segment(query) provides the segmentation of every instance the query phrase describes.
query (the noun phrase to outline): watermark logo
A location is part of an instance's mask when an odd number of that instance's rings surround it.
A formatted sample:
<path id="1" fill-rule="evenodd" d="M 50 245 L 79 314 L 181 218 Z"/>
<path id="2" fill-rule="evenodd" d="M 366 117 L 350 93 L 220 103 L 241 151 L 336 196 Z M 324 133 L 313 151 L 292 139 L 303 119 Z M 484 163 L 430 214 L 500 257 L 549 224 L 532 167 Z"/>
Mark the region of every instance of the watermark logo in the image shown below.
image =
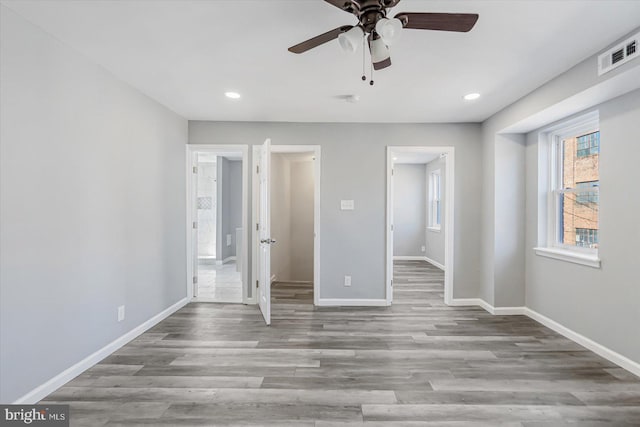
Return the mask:
<path id="1" fill-rule="evenodd" d="M 0 405 L 0 427 L 34 426 L 35 427 L 41 426 L 52 427 L 69 427 L 69 405 Z"/>

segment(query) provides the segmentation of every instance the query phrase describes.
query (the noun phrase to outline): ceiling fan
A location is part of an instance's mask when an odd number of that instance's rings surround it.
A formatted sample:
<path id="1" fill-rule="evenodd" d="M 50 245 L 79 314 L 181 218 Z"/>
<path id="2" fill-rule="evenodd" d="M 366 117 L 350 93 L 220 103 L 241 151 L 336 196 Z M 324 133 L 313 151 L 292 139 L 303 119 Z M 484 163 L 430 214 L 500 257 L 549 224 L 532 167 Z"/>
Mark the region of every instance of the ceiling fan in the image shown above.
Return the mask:
<path id="1" fill-rule="evenodd" d="M 328 3 L 356 16 L 359 22 L 357 25 L 344 25 L 293 46 L 288 49 L 292 53 L 300 54 L 337 38 L 343 50 L 350 52 L 355 52 L 360 44 L 364 44 L 367 37 L 373 67 L 376 71 L 391 66 L 389 47 L 397 37 L 402 28 L 462 32 L 468 32 L 473 28 L 478 18 L 478 14 L 426 13 L 397 13 L 393 19 L 386 18 L 389 10 L 397 5 L 401 0 L 324 0 Z"/>

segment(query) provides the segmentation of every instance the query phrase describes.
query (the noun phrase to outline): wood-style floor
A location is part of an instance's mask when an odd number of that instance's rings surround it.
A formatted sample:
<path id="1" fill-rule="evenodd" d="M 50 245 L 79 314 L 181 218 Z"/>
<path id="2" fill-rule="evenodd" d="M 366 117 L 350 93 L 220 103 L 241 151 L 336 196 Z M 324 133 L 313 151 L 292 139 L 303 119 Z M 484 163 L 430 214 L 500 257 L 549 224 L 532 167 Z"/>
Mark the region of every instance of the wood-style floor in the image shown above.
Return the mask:
<path id="1" fill-rule="evenodd" d="M 640 425 L 640 379 L 524 316 L 493 316 L 479 308 L 451 308 L 443 305 L 443 272 L 425 262 L 400 262 L 395 265 L 394 306 L 374 308 L 313 308 L 312 286 L 295 284 L 273 285 L 273 326 L 266 327 L 256 307 L 231 304 L 191 303 L 48 397 L 45 402 L 70 403 L 72 426 L 230 426 L 448 426 L 579 427 Z"/>

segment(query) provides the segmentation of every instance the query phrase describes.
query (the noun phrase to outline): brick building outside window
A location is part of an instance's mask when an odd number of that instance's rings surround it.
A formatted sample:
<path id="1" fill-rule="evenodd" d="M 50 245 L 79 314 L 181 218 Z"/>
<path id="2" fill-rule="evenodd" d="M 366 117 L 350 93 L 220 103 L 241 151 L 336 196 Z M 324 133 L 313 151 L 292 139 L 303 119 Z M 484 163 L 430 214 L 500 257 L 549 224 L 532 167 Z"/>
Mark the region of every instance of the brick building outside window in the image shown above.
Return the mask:
<path id="1" fill-rule="evenodd" d="M 572 138 L 564 139 L 562 149 L 562 181 L 564 189 L 575 189 L 575 192 L 564 193 L 561 200 L 562 206 L 561 236 L 565 245 L 577 246 L 589 248 L 598 248 L 599 212 L 599 167 L 600 133 L 598 131 Z"/>

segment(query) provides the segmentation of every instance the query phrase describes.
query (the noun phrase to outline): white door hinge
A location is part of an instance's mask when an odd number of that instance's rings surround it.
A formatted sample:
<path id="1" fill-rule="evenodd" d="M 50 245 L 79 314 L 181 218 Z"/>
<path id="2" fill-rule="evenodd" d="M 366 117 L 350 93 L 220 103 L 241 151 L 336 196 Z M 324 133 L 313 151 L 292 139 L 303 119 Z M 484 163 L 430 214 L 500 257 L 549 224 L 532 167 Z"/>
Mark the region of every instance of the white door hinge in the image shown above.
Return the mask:
<path id="1" fill-rule="evenodd" d="M 198 173 L 198 169 L 197 166 L 193 166 L 193 173 L 196 174 Z"/>
<path id="2" fill-rule="evenodd" d="M 192 280 L 194 285 L 198 283 L 198 278 L 197 276 L 193 276 Z"/>
<path id="3" fill-rule="evenodd" d="M 193 230 L 194 229 L 197 229 L 198 228 L 198 224 L 195 220 L 192 225 Z"/>

